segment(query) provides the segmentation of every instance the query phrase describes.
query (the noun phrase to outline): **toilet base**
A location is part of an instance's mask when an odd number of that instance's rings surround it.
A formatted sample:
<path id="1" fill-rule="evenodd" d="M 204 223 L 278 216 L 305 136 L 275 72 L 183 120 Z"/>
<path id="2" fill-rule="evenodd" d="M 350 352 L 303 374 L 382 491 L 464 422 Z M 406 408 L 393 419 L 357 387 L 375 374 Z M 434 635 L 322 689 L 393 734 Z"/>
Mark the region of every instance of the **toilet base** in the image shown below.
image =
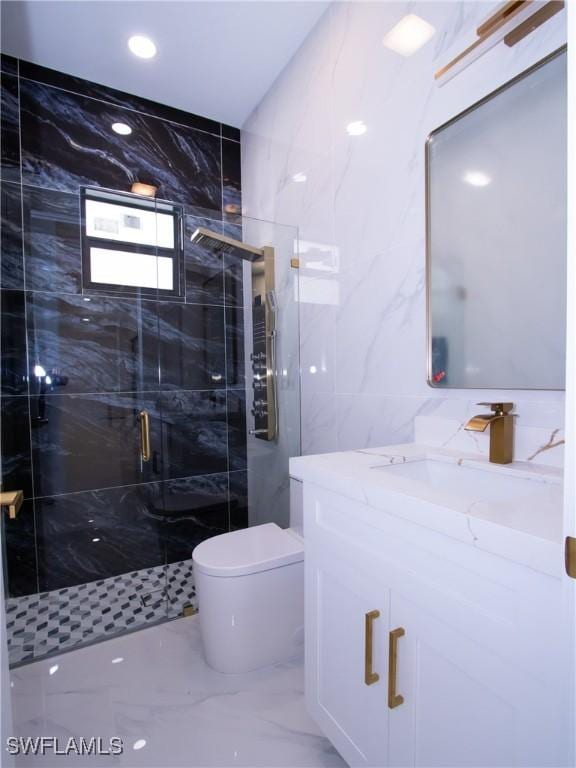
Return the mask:
<path id="1" fill-rule="evenodd" d="M 226 577 L 212 576 L 196 571 L 195 581 L 198 600 L 201 634 L 207 663 L 216 671 L 229 674 L 239 674 L 293 659 L 303 654 L 304 599 L 304 562 L 300 562 L 244 576 Z"/>

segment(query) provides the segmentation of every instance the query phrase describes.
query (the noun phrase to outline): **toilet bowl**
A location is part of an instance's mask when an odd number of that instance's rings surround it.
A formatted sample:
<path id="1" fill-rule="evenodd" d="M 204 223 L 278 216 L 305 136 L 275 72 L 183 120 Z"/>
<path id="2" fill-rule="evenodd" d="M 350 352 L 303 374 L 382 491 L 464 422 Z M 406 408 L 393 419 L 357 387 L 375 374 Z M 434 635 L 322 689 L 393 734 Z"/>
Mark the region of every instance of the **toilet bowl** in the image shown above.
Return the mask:
<path id="1" fill-rule="evenodd" d="M 299 656 L 303 651 L 304 597 L 304 541 L 296 529 L 282 529 L 272 522 L 216 536 L 201 543 L 192 551 L 201 633 L 206 660 L 214 670 L 226 673 L 243 673 Z"/>

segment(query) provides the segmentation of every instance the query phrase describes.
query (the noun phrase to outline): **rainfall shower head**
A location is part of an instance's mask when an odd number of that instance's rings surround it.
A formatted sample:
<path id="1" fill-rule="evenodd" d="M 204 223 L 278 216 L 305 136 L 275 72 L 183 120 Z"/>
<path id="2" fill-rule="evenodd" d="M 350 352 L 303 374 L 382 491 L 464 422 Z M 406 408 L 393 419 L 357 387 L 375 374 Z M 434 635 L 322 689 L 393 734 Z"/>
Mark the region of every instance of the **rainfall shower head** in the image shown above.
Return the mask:
<path id="1" fill-rule="evenodd" d="M 222 234 L 216 233 L 204 228 L 198 228 L 191 237 L 192 242 L 206 247 L 216 253 L 221 253 L 238 257 L 252 262 L 264 257 L 264 250 L 247 244 Z"/>

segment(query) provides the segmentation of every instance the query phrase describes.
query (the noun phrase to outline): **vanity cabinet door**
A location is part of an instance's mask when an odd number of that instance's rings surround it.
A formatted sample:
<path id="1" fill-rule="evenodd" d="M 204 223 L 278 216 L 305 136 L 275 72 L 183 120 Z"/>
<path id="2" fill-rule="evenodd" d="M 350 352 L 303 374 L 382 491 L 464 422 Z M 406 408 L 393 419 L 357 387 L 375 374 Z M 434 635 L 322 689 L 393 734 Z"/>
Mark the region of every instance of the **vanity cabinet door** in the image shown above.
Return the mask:
<path id="1" fill-rule="evenodd" d="M 436 614 L 433 605 L 428 611 L 394 590 L 391 596 L 391 628 L 402 627 L 406 632 L 398 643 L 396 691 L 405 699 L 401 705 L 390 711 L 390 764 L 396 766 L 418 766 L 450 768 L 513 766 L 519 767 L 560 765 L 558 722 L 553 690 L 516 667 L 512 659 L 499 655 Z"/>
<path id="2" fill-rule="evenodd" d="M 350 766 L 387 766 L 388 717 L 386 705 L 388 654 L 387 650 L 389 602 L 388 591 L 375 585 L 374 580 L 322 551 L 306 552 L 306 688 L 308 708 L 325 734 Z M 372 660 L 369 655 L 370 639 L 372 643 Z"/>

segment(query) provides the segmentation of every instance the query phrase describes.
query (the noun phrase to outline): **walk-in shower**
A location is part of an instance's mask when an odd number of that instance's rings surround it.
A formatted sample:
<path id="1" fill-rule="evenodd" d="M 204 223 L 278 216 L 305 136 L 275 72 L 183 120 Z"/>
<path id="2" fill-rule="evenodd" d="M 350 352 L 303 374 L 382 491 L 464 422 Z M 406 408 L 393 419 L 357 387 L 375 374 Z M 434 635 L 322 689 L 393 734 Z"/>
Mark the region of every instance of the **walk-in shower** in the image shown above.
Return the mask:
<path id="1" fill-rule="evenodd" d="M 23 218 L 9 230 L 10 205 L 3 206 L 3 232 L 14 232 L 16 247 L 2 249 L 2 476 L 4 492 L 23 490 L 23 504 L 12 517 L 7 509 L 0 519 L 3 554 L 10 663 L 20 664 L 185 615 L 196 610 L 191 554 L 195 546 L 209 537 L 262 522 L 289 523 L 288 458 L 299 453 L 298 271 L 289 266 L 297 245 L 297 231 L 292 227 L 241 217 L 223 223 L 217 212 L 198 216 L 182 211 L 180 250 L 122 242 L 143 233 L 145 220 L 167 215 L 167 202 L 108 196 L 91 188 L 89 197 L 105 204 L 90 240 L 82 239 L 87 191 L 24 190 Z M 86 279 L 86 259 L 94 255 L 89 248 L 121 255 L 107 259 L 117 273 L 124 253 L 141 266 L 119 285 Z M 158 290 L 141 282 L 152 279 L 144 267 L 170 257 L 173 290 L 164 289 L 159 269 Z M 4 201 L 20 189 L 5 184 L 2 191 Z M 111 224 L 112 212 L 119 221 L 119 234 Z M 267 245 L 257 249 L 242 240 Z"/>
<path id="2" fill-rule="evenodd" d="M 270 441 L 278 439 L 279 421 L 277 384 L 278 380 L 277 361 L 277 318 L 278 306 L 275 285 L 275 259 L 274 248 L 269 246 L 258 248 L 227 236 L 204 228 L 198 228 L 192 236 L 192 242 L 207 247 L 214 253 L 222 253 L 248 262 L 250 266 L 250 288 L 252 315 L 252 351 L 248 354 L 252 364 L 252 384 L 254 395 L 251 413 L 255 424 L 249 430 L 249 434 L 261 439 Z"/>

